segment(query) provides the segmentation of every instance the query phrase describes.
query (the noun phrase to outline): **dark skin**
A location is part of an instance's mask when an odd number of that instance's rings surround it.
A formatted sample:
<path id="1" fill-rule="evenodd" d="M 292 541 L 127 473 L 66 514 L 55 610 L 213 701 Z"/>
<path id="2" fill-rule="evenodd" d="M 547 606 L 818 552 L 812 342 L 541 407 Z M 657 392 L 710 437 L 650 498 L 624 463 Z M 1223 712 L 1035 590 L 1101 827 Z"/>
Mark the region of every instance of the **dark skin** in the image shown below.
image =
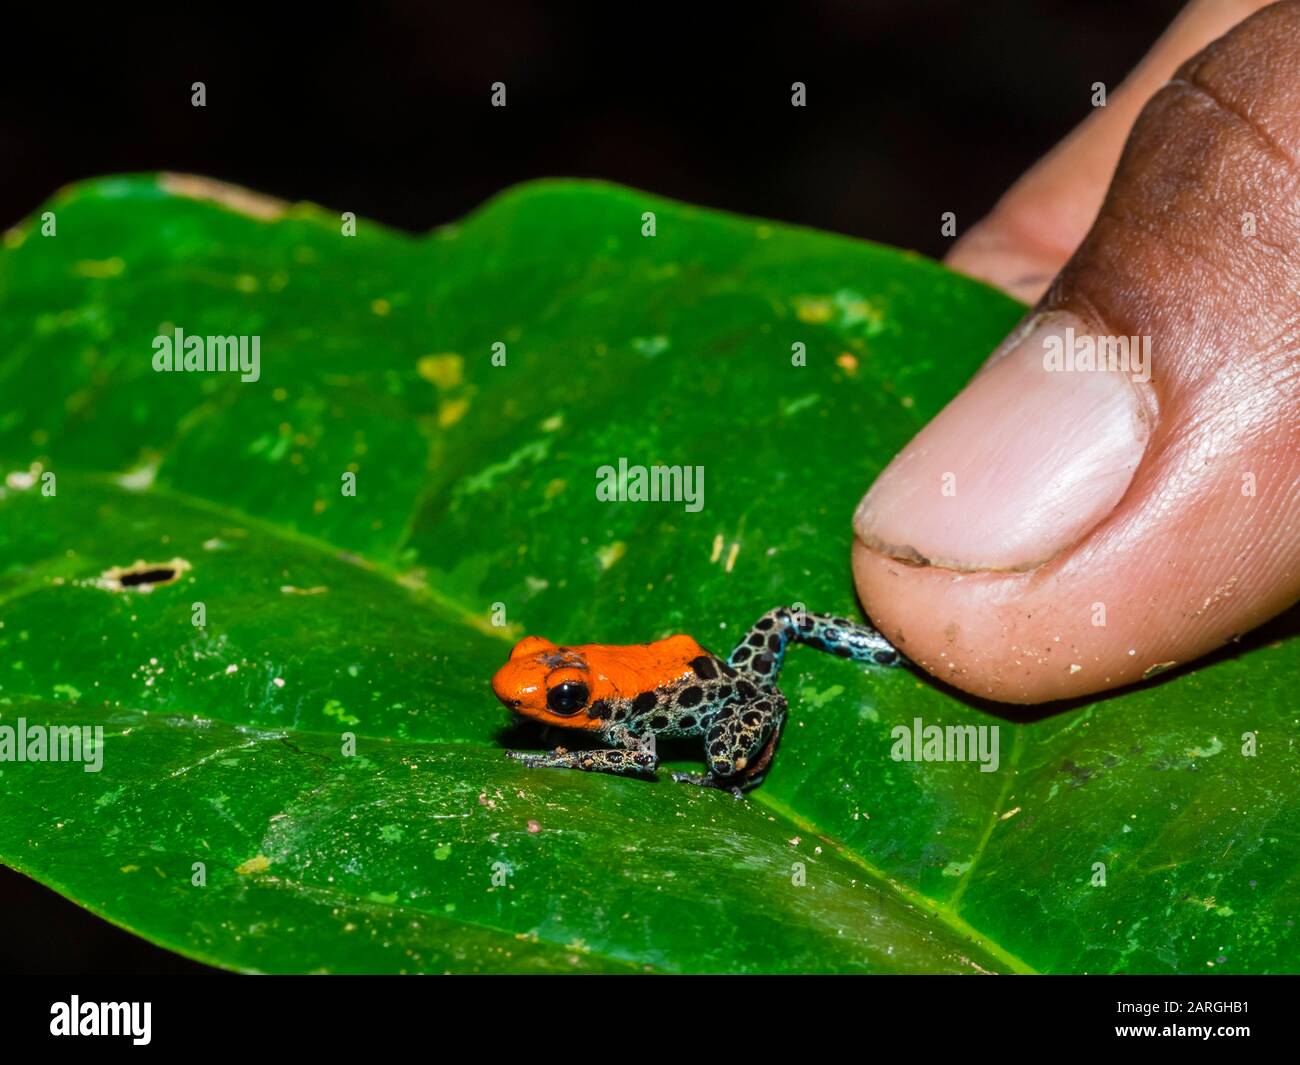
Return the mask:
<path id="1" fill-rule="evenodd" d="M 879 630 L 920 667 L 973 694 L 1024 704 L 1073 697 L 1135 682 L 1153 669 L 1194 660 L 1280 613 L 1300 596 L 1300 241 L 1300 3 L 1193 3 L 1132 76 L 1078 130 L 1011 189 L 986 220 L 959 237 L 948 263 L 1035 304 L 1035 314 L 1067 312 L 1094 336 L 1148 336 L 1153 350 L 1150 379 L 1131 386 L 1141 432 L 1087 469 L 1080 490 L 1026 460 L 1051 450 L 1053 426 L 1068 427 L 1076 419 L 1036 397 L 1029 375 L 991 369 L 1016 353 L 1010 344 L 924 432 L 924 454 L 912 453 L 858 512 L 852 562 L 860 598 Z M 1036 422 L 1041 437 L 1026 447 L 984 447 L 991 432 L 1018 419 Z M 1044 514 L 1020 553 L 992 551 L 1024 530 L 1016 518 L 1039 500 Z M 955 496 L 940 496 L 942 473 L 959 468 Z M 1006 516 L 996 512 L 1017 491 L 1028 502 Z M 1074 454 L 1096 441 L 1087 435 L 1063 449 Z M 1109 487 L 1091 499 L 1088 477 Z M 1053 529 L 1055 503 L 1070 521 Z M 1131 455 L 1133 470 L 1116 468 Z"/>

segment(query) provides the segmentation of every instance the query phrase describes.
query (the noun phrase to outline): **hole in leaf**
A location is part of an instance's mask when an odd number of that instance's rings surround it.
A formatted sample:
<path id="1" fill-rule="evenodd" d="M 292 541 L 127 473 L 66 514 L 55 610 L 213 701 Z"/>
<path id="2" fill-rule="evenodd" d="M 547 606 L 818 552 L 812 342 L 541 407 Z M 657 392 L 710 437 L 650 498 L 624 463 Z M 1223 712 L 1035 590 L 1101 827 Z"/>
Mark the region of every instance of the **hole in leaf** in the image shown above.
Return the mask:
<path id="1" fill-rule="evenodd" d="M 131 590 L 147 594 L 156 587 L 174 582 L 183 573 L 192 568 L 185 559 L 176 558 L 169 561 L 156 563 L 139 560 L 129 567 L 113 567 L 103 573 L 98 582 L 99 587 L 112 591 Z"/>
<path id="2" fill-rule="evenodd" d="M 165 583 L 174 579 L 177 571 L 169 567 L 132 572 L 121 575 L 119 582 L 122 587 L 130 587 L 145 584 Z"/>

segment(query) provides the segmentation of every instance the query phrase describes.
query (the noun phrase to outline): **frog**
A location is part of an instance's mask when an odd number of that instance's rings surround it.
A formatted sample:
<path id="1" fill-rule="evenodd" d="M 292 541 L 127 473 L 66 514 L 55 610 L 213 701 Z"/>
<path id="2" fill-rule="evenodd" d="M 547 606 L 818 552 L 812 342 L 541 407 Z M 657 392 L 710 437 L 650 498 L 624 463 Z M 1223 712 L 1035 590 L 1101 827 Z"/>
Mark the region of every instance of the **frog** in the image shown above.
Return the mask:
<path id="1" fill-rule="evenodd" d="M 701 741 L 708 769 L 706 773 L 674 772 L 673 781 L 729 791 L 737 798 L 762 782 L 772 761 L 787 714 L 787 702 L 776 685 L 788 648 L 793 642 L 872 666 L 894 668 L 906 663 L 903 655 L 875 628 L 837 615 L 810 613 L 798 607 L 778 607 L 763 613 L 725 659 L 706 650 L 692 636 L 680 634 L 643 644 L 558 645 L 534 634 L 519 640 L 490 683 L 497 698 L 511 711 L 526 719 L 600 738 L 606 748 L 571 750 L 559 745 L 548 754 L 508 750 L 505 755 L 531 768 L 564 768 L 624 775 L 655 775 L 658 767 L 657 737 L 690 737 Z"/>

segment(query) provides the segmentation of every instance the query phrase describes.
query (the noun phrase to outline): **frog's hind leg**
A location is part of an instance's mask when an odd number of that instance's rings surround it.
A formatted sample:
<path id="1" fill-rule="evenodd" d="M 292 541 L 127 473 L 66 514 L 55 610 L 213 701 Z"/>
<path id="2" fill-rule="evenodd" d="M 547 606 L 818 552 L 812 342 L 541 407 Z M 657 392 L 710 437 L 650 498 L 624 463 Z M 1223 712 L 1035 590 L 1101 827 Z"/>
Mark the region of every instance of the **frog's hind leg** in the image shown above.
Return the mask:
<path id="1" fill-rule="evenodd" d="M 730 703 L 714 718 L 704 737 L 710 771 L 703 775 L 680 773 L 672 774 L 675 781 L 730 790 L 738 798 L 741 791 L 760 783 L 772 759 L 786 713 L 786 701 L 773 689 L 750 703 Z"/>
<path id="2" fill-rule="evenodd" d="M 766 771 L 773 758 L 780 735 L 780 728 L 775 728 L 771 733 L 758 755 L 744 770 L 731 777 L 717 777 L 713 773 L 703 774 L 673 773 L 672 779 L 677 782 L 683 782 L 728 790 L 738 799 L 743 797 L 743 792 L 760 784 L 766 776 Z"/>
<path id="3" fill-rule="evenodd" d="M 773 729 L 758 755 L 753 761 L 743 772 L 746 780 L 745 787 L 755 787 L 765 778 L 767 769 L 773 759 L 781 731 L 780 726 Z"/>
<path id="4" fill-rule="evenodd" d="M 743 799 L 744 787 L 731 780 L 716 777 L 712 774 L 696 774 L 681 772 L 674 772 L 671 777 L 674 782 L 681 783 L 686 783 L 702 787 L 710 787 L 728 791 L 737 799 Z"/>
<path id="5" fill-rule="evenodd" d="M 763 614 L 727 659 L 730 665 L 765 686 L 773 685 L 782 666 L 786 649 L 791 642 L 797 642 L 849 659 L 887 666 L 899 664 L 903 659 L 901 653 L 872 627 L 833 615 L 809 613 L 786 607 L 780 607 Z"/>

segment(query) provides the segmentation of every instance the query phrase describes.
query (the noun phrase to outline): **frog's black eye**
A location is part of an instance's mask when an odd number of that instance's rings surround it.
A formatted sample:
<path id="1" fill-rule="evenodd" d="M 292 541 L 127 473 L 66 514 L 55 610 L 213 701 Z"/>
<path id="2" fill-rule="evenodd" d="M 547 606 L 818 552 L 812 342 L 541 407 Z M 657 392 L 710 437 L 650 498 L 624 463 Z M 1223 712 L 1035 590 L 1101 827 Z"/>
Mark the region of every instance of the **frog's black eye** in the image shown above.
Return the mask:
<path id="1" fill-rule="evenodd" d="M 587 685 L 581 682 L 564 682 L 548 690 L 547 705 L 550 710 L 559 714 L 572 714 L 583 708 L 588 701 L 589 693 Z"/>

